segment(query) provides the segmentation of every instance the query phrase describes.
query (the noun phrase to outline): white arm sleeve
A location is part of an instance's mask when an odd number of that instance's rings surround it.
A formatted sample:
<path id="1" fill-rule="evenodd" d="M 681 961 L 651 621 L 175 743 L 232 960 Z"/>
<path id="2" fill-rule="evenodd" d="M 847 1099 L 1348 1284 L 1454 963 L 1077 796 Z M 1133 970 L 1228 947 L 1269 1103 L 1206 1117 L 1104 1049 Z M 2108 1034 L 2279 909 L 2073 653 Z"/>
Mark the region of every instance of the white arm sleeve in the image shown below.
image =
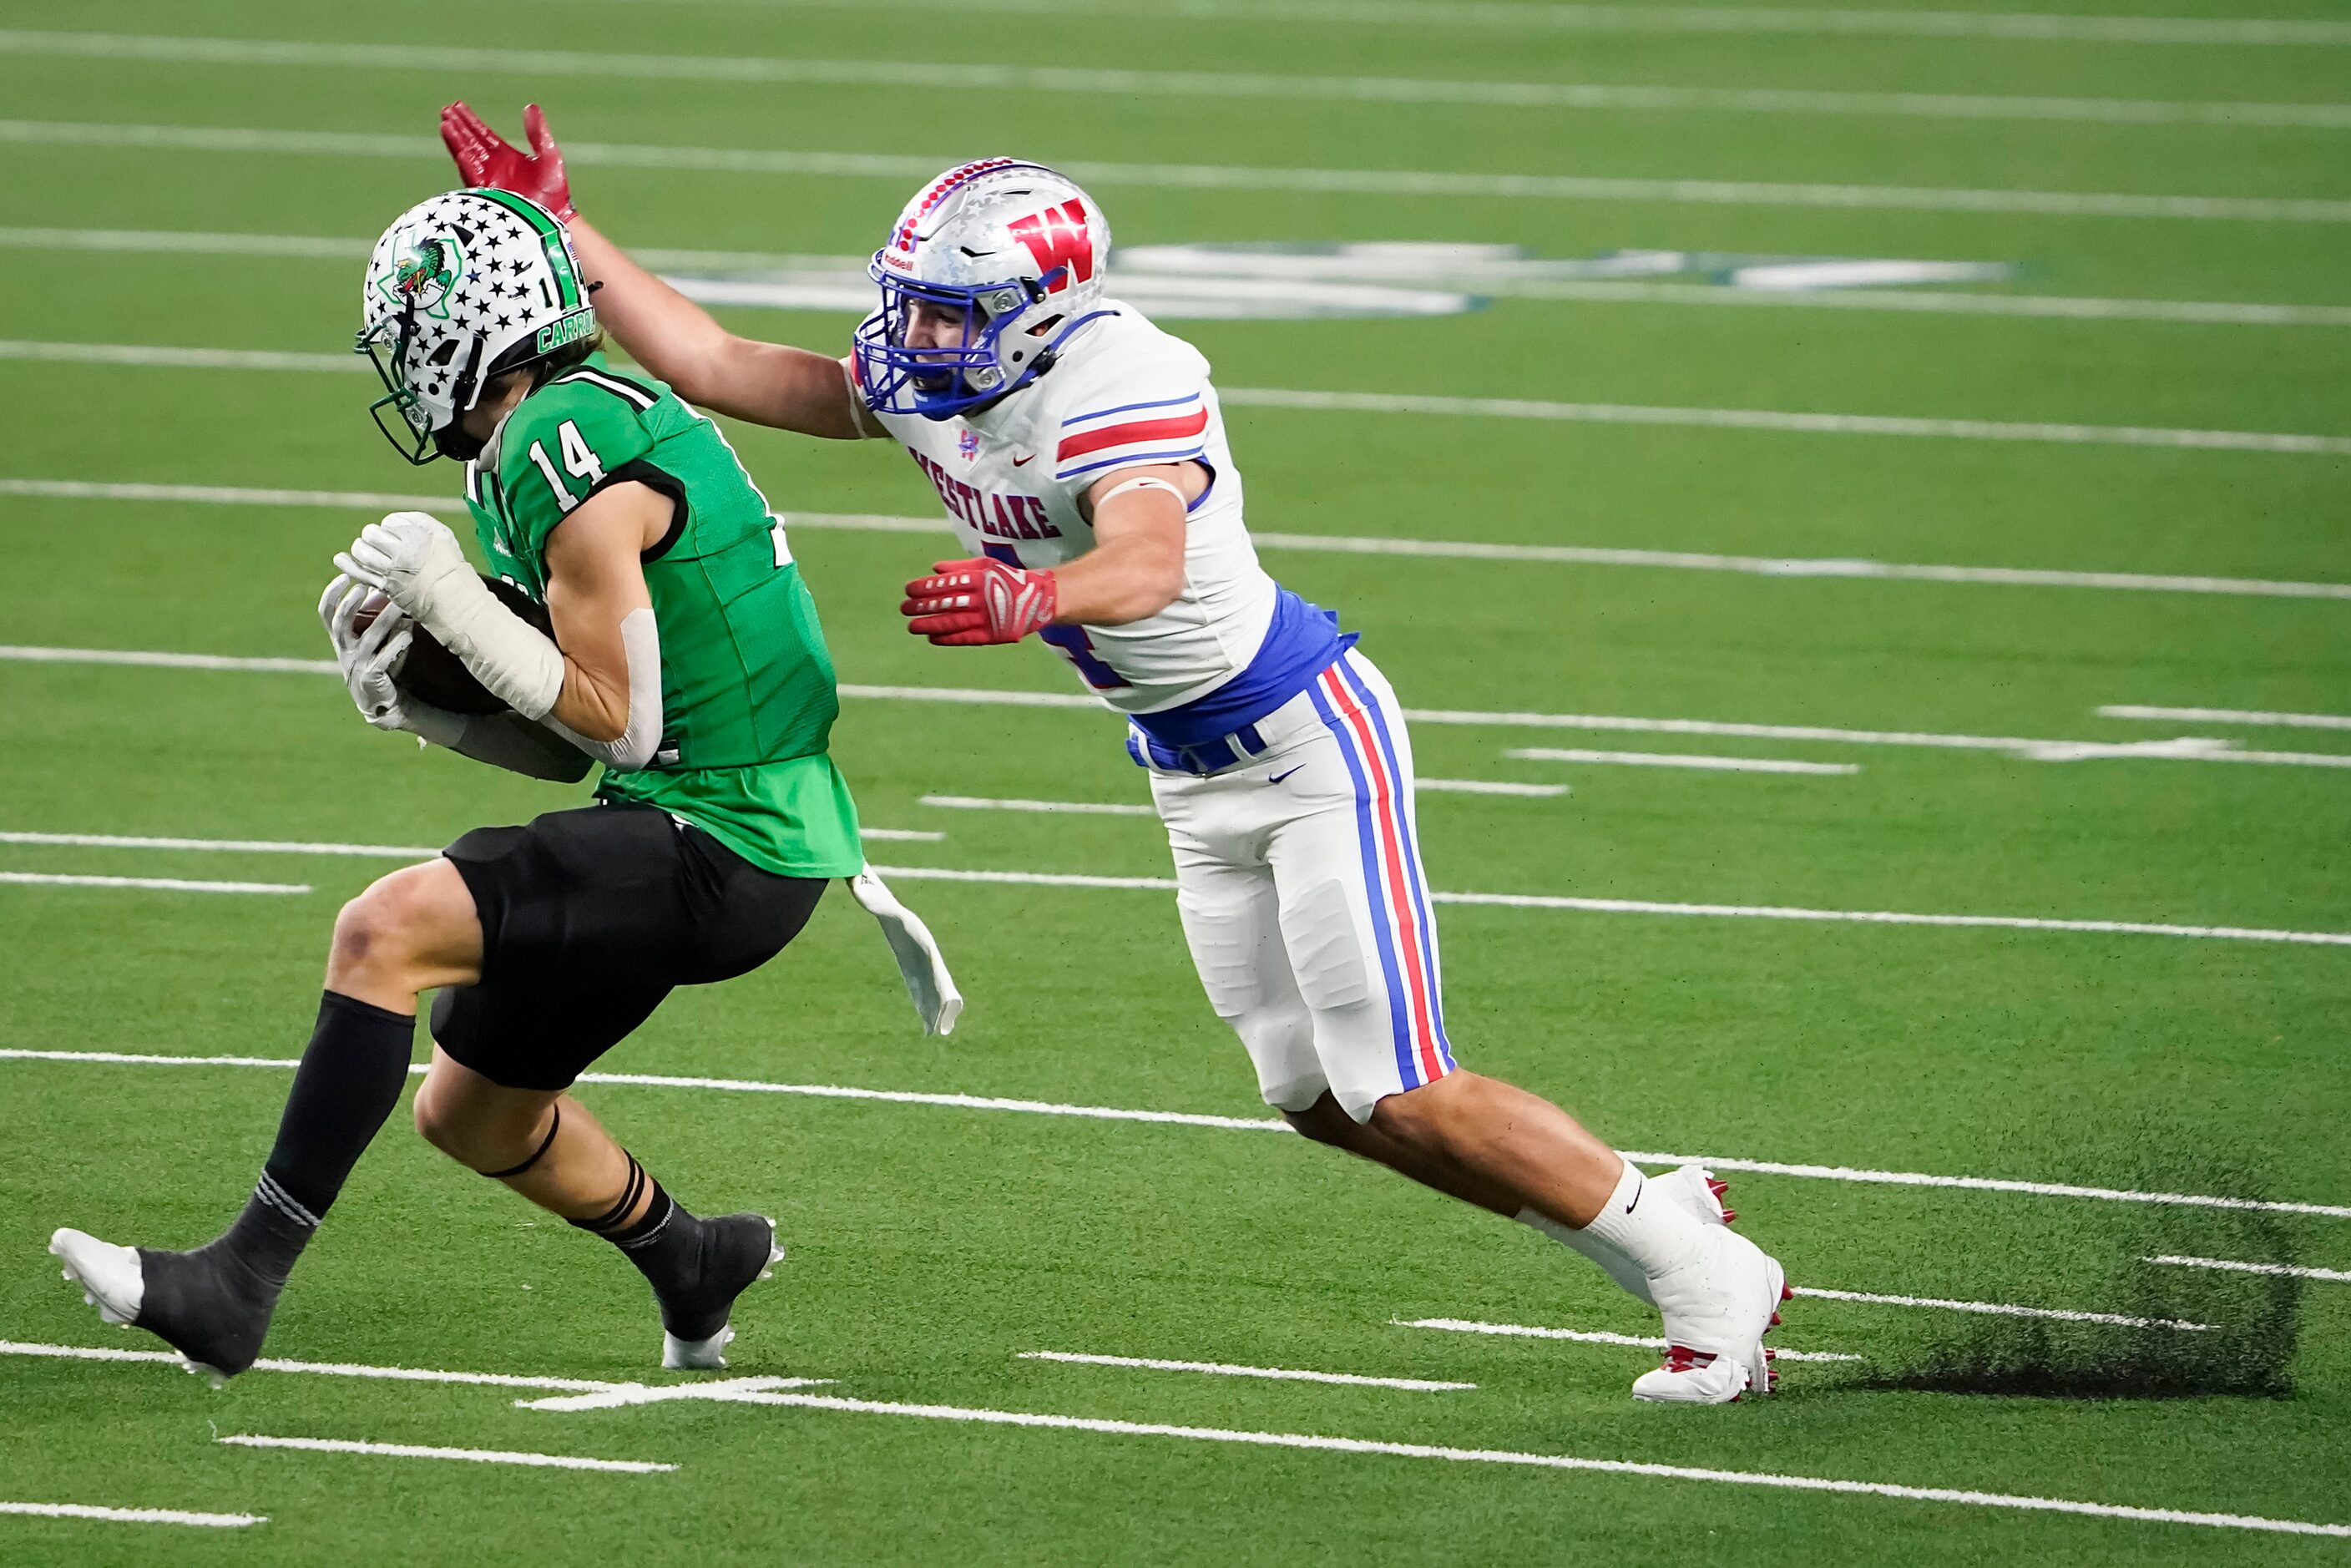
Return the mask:
<path id="1" fill-rule="evenodd" d="M 419 606 L 416 619 L 473 673 L 488 691 L 528 719 L 544 720 L 560 694 L 564 677 L 564 659 L 554 642 L 508 610 L 470 570 L 435 581 L 430 601 Z"/>
<path id="2" fill-rule="evenodd" d="M 628 674 L 629 697 L 624 733 L 611 742 L 590 741 L 557 721 L 548 720 L 548 727 L 570 741 L 580 751 L 621 773 L 643 768 L 653 760 L 664 730 L 660 649 L 656 618 L 650 606 L 630 612 L 621 624 L 623 653 Z M 559 653 L 558 684 L 560 687 L 560 657 Z"/>

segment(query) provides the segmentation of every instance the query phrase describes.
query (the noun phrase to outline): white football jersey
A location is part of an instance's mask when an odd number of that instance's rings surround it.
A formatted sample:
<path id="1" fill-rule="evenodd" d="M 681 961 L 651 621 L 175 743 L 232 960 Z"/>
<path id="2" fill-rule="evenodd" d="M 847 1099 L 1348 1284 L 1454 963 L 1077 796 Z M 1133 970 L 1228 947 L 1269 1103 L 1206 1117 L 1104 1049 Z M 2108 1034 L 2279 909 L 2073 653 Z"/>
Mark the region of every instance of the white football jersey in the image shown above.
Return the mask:
<path id="1" fill-rule="evenodd" d="M 904 444 L 936 488 L 957 535 L 970 549 L 1026 568 L 1059 567 L 1094 548 L 1094 534 L 1078 502 L 1094 484 L 1119 468 L 1196 460 L 1209 472 L 1211 486 L 1188 509 L 1185 586 L 1176 601 L 1155 616 L 1120 626 L 1048 627 L 1040 637 L 1070 661 L 1089 688 L 1116 710 L 1146 714 L 1175 707 L 1215 691 L 1249 666 L 1264 643 L 1277 607 L 1278 586 L 1260 566 L 1242 520 L 1242 482 L 1230 456 L 1207 360 L 1191 345 L 1160 329 L 1130 306 L 1105 299 L 1107 314 L 1075 335 L 1049 371 L 990 408 L 945 420 L 879 413 L 872 416 Z"/>

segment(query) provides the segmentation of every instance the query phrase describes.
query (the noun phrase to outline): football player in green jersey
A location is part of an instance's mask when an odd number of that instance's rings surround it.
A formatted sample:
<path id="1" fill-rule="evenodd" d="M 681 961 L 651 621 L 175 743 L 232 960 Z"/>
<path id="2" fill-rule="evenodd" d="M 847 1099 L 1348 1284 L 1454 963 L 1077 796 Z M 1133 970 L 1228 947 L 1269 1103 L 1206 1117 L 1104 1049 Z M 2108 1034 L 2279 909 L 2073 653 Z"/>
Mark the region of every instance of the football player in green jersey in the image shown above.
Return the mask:
<path id="1" fill-rule="evenodd" d="M 422 1134 L 457 1160 L 620 1248 L 651 1281 L 664 1324 L 665 1366 L 720 1366 L 733 1301 L 778 1258 L 772 1220 L 751 1213 L 701 1219 L 680 1206 L 565 1092 L 585 1068 L 644 1019 L 674 987 L 729 979 L 761 965 L 799 934 L 830 878 L 854 878 L 860 901 L 883 919 L 927 1024 L 944 1033 L 960 1003 L 925 933 L 865 872 L 854 806 L 826 747 L 837 705 L 832 664 L 783 529 L 716 427 L 662 387 L 610 370 L 563 227 L 533 202 L 503 192 L 463 189 L 422 203 L 387 230 L 370 260 L 360 343 L 384 379 L 376 420 L 411 462 L 462 457 L 477 540 L 496 572 L 545 606 L 551 637 L 499 601 L 442 523 L 411 511 L 371 524 L 344 554 L 320 608 L 352 696 L 369 723 L 534 777 L 576 781 L 601 759 L 596 805 L 464 834 L 440 858 L 385 875 L 343 908 L 335 925 L 321 1007 L 268 1159 L 243 1214 L 215 1240 L 188 1253 L 122 1247 L 62 1228 L 50 1247 L 108 1318 L 149 1329 L 217 1378 L 252 1364 L 289 1270 L 406 1082 L 419 994 L 434 990 L 432 1062 L 414 1101 Z M 394 681 L 420 628 L 458 658 L 503 709 L 468 716 L 425 705 Z"/>

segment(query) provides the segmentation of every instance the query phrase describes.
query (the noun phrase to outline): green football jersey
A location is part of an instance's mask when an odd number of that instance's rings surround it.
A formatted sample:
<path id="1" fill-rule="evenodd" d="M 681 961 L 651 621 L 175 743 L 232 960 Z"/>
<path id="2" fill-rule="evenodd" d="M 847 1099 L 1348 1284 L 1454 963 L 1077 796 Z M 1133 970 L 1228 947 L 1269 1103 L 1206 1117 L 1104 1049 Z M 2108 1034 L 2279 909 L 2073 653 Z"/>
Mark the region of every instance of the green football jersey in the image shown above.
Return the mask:
<path id="1" fill-rule="evenodd" d="M 600 800 L 649 802 L 709 832 L 759 867 L 799 878 L 853 876 L 863 865 L 854 804 L 826 748 L 838 708 L 835 674 L 812 601 L 786 542 L 785 531 L 713 422 L 691 410 L 660 383 L 616 375 L 599 354 L 528 395 L 505 422 L 492 448 L 467 467 L 467 502 L 492 571 L 544 601 L 547 539 L 562 518 L 602 486 L 633 479 L 672 498 L 675 510 L 670 531 L 643 557 L 661 645 L 664 733 L 652 762 L 640 770 L 606 770 L 596 789 Z"/>

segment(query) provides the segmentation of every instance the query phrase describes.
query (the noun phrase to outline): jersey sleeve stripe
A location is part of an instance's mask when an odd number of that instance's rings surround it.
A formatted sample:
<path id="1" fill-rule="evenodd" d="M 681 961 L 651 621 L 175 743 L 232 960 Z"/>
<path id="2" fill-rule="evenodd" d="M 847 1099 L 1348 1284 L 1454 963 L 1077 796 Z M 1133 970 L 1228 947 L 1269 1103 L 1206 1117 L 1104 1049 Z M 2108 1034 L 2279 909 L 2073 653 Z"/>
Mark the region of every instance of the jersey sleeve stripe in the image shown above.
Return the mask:
<path id="1" fill-rule="evenodd" d="M 1197 402 L 1200 395 L 1196 391 L 1179 398 L 1123 405 L 1078 415 L 1061 422 L 1063 429 L 1115 414 L 1148 409 L 1176 407 Z"/>
<path id="2" fill-rule="evenodd" d="M 1065 480 L 1088 473 L 1102 469 L 1160 463 L 1172 463 L 1201 458 L 1205 454 L 1205 448 L 1197 444 L 1178 449 L 1159 451 L 1123 452 L 1113 456 L 1091 463 L 1058 468 L 1055 475 L 1056 480 Z"/>
<path id="3" fill-rule="evenodd" d="M 1209 417 L 1205 406 L 1186 414 L 1153 420 L 1136 421 L 1097 429 L 1064 438 L 1057 446 L 1057 463 L 1115 446 L 1165 441 L 1196 436 L 1206 429 Z"/>
<path id="4" fill-rule="evenodd" d="M 600 373 L 590 369 L 581 368 L 557 379 L 560 382 L 586 382 L 622 398 L 642 411 L 649 411 L 657 400 L 652 392 L 619 378 Z"/>

